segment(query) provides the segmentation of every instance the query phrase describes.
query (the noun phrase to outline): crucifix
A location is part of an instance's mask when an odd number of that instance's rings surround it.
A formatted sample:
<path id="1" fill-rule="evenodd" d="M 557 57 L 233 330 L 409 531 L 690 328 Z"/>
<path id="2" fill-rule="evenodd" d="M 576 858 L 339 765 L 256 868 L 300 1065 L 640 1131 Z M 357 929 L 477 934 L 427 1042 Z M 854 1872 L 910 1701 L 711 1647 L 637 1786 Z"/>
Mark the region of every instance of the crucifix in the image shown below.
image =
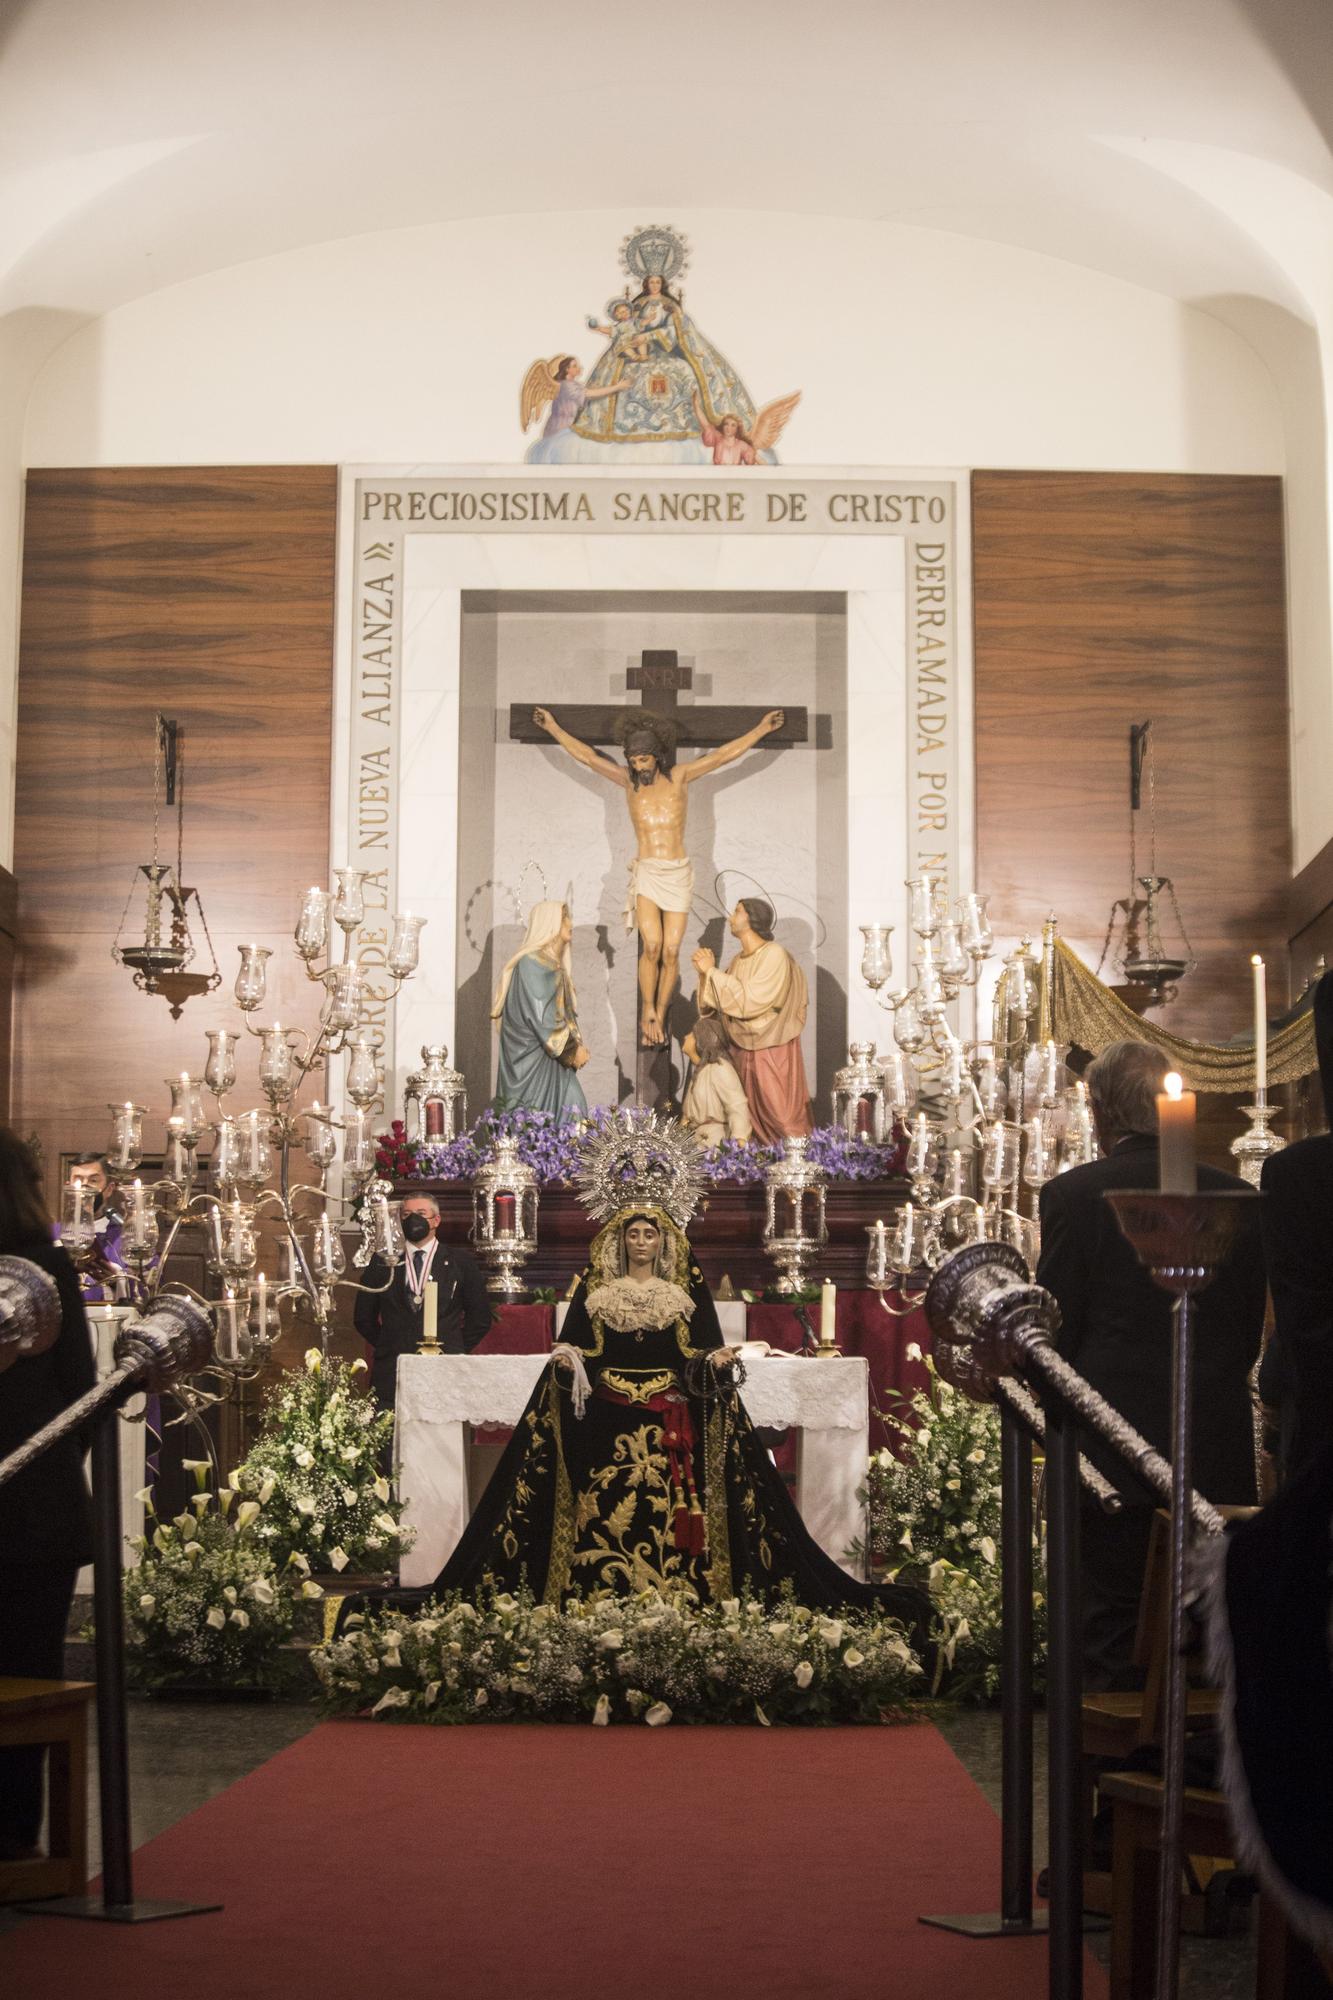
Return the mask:
<path id="1" fill-rule="evenodd" d="M 562 706 L 558 718 L 543 706 L 511 705 L 510 739 L 533 744 L 553 740 L 583 766 L 624 789 L 637 844 L 626 908 L 627 929 L 638 929 L 640 1008 L 636 1100 L 653 1103 L 670 1094 L 667 1013 L 678 975 L 679 953 L 693 894 L 693 869 L 684 844 L 688 785 L 732 762 L 762 742 L 773 747 L 808 740 L 806 709 L 768 710 L 737 706 L 679 706 L 679 692 L 692 686 L 692 670 L 680 665 L 675 651 L 643 651 L 640 666 L 627 671 L 627 690 L 640 696 L 640 706 L 608 704 Z M 602 754 L 596 746 L 615 744 L 624 749 L 626 768 Z M 682 742 L 701 753 L 678 765 L 675 751 Z"/>

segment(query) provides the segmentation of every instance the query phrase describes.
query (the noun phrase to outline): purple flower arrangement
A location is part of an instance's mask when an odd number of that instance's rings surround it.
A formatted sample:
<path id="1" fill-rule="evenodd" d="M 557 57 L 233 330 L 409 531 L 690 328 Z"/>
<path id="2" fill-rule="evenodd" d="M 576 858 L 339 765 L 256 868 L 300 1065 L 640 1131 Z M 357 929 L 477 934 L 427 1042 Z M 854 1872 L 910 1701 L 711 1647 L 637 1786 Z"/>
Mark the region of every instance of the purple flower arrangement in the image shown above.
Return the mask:
<path id="1" fill-rule="evenodd" d="M 615 1114 L 601 1107 L 582 1119 L 570 1112 L 559 1116 L 521 1109 L 499 1113 L 487 1110 L 470 1129 L 448 1143 L 405 1142 L 397 1128 L 376 1140 L 382 1166 L 397 1179 L 469 1182 L 483 1163 L 492 1158 L 499 1138 L 514 1137 L 520 1157 L 536 1174 L 540 1185 L 573 1184 L 579 1171 L 582 1147 L 588 1136 L 605 1130 Z M 865 1138 L 849 1136 L 840 1126 L 817 1126 L 808 1139 L 807 1157 L 833 1181 L 867 1181 L 891 1178 L 903 1170 L 904 1144 L 877 1144 Z M 748 1186 L 762 1184 L 765 1169 L 778 1157 L 779 1148 L 729 1139 L 703 1153 L 703 1176 L 714 1185 Z"/>

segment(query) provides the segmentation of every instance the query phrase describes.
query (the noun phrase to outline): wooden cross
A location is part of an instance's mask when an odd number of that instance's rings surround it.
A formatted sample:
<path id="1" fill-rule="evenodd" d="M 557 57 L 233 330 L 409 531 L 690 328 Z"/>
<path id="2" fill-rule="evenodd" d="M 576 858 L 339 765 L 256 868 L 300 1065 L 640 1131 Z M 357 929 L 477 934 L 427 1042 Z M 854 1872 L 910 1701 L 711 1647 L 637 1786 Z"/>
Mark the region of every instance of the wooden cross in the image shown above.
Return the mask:
<path id="1" fill-rule="evenodd" d="M 773 707 L 784 706 L 785 724 L 763 740 L 767 748 L 808 741 L 808 710 L 788 707 L 776 700 L 763 707 L 699 704 L 681 708 L 677 694 L 693 686 L 693 669 L 681 666 L 675 650 L 643 650 L 640 665 L 627 670 L 627 690 L 640 695 L 640 705 L 668 717 L 678 726 L 680 746 L 705 750 L 731 741 L 755 727 Z M 564 704 L 548 704 L 563 727 L 582 741 L 597 745 L 614 745 L 617 722 L 624 715 L 626 704 Z M 549 745 L 552 738 L 533 721 L 533 702 L 511 704 L 509 738 L 520 743 Z"/>

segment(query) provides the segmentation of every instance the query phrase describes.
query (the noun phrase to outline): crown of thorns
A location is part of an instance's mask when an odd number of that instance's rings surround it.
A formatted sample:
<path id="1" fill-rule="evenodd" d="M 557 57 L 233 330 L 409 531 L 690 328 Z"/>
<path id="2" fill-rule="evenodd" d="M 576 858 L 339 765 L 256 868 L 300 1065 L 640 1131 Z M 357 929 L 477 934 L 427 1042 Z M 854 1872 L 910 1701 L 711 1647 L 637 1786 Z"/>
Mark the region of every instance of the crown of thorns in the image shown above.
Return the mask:
<path id="1" fill-rule="evenodd" d="M 631 751 L 640 752 L 646 747 L 669 764 L 674 759 L 680 734 L 679 725 L 672 720 L 644 709 L 627 709 L 617 719 L 614 731 L 615 742 L 628 755 Z"/>

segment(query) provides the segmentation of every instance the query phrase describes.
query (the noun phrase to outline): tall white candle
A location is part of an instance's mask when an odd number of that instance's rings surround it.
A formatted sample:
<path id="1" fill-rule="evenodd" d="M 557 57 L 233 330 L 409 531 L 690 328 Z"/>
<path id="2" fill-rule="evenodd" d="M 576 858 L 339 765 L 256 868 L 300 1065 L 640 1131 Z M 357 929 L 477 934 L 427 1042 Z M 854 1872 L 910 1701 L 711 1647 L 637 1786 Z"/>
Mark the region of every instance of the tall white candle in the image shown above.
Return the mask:
<path id="1" fill-rule="evenodd" d="M 825 1280 L 822 1287 L 821 1296 L 820 1339 L 822 1345 L 829 1346 L 834 1344 L 836 1335 L 836 1287 L 832 1280 Z"/>
<path id="2" fill-rule="evenodd" d="M 1195 1093 L 1185 1091 L 1179 1074 L 1171 1071 L 1164 1079 L 1165 1090 L 1156 1099 L 1159 1130 L 1159 1187 L 1162 1192 L 1193 1194 L 1197 1192 Z"/>
<path id="3" fill-rule="evenodd" d="M 1256 953 L 1251 960 L 1253 972 L 1254 990 L 1255 1087 L 1257 1096 L 1261 1098 L 1267 1093 L 1267 1030 L 1266 971 L 1263 959 Z"/>
<path id="4" fill-rule="evenodd" d="M 424 1287 L 423 1302 L 423 1339 L 428 1343 L 434 1344 L 437 1338 L 438 1286 L 436 1280 L 429 1280 Z"/>
<path id="5" fill-rule="evenodd" d="M 258 1276 L 257 1287 L 257 1328 L 262 1339 L 268 1332 L 267 1281 L 266 1274 L 261 1271 Z"/>

